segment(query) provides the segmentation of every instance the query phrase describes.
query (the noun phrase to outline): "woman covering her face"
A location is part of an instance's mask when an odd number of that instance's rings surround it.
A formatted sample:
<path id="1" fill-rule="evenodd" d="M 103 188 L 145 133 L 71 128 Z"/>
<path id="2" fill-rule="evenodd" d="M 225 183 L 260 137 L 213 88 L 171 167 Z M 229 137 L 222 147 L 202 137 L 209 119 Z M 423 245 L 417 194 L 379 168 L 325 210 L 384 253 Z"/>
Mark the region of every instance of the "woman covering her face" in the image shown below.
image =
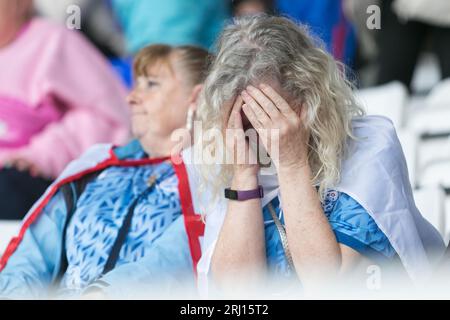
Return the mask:
<path id="1" fill-rule="evenodd" d="M 354 100 L 349 82 L 345 79 L 343 66 L 334 61 L 308 34 L 304 29 L 285 18 L 262 15 L 257 17 L 239 19 L 225 29 L 219 41 L 218 53 L 205 84 L 199 111 L 205 130 L 213 128 L 234 133 L 223 143 L 203 141 L 203 149 L 220 155 L 220 144 L 227 147 L 226 153 L 233 161 L 221 166 L 204 165 L 201 174 L 205 180 L 205 198 L 215 199 L 214 205 L 205 203 L 206 223 L 204 250 L 199 266 L 200 287 L 205 294 L 211 286 L 220 289 L 242 289 L 265 284 L 269 275 L 311 290 L 325 283 L 354 279 L 359 274 L 366 275 L 367 265 L 383 266 L 401 260 L 403 270 L 414 280 L 426 279 L 431 270 L 434 254 L 440 255 L 444 244 L 438 232 L 421 216 L 414 203 L 403 154 L 392 123 L 383 117 L 366 116 Z M 261 151 L 267 152 L 275 171 L 271 174 L 261 166 Z M 248 129 L 256 131 L 259 142 L 243 133 Z M 259 149 L 252 148 L 253 143 L 259 144 Z"/>

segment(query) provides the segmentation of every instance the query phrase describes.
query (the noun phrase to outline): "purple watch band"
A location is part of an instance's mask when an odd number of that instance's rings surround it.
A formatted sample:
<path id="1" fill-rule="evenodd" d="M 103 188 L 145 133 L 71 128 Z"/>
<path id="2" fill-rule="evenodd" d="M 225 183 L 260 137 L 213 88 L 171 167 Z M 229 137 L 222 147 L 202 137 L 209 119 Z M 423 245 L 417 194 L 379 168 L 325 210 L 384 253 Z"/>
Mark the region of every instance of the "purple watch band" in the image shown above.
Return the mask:
<path id="1" fill-rule="evenodd" d="M 257 189 L 241 191 L 239 190 L 233 190 L 229 188 L 225 188 L 225 198 L 232 200 L 243 201 L 252 199 L 263 198 L 264 194 L 262 186 L 258 186 L 258 188 Z"/>

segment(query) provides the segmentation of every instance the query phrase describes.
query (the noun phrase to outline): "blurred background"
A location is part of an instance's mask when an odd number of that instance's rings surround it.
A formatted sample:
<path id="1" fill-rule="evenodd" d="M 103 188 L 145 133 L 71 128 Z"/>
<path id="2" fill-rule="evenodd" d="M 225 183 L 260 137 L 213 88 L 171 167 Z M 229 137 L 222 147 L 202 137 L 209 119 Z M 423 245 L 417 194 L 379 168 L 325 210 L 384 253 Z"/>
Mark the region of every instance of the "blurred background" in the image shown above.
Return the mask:
<path id="1" fill-rule="evenodd" d="M 416 203 L 422 213 L 439 231 L 448 243 L 450 236 L 450 1 L 444 0 L 221 0 L 34 0 L 33 15 L 50 20 L 64 28 L 71 28 L 79 22 L 80 32 L 99 53 L 124 87 L 128 88 L 132 85 L 131 62 L 137 51 L 148 44 L 163 43 L 175 45 L 192 44 L 208 48 L 214 52 L 214 43 L 222 28 L 235 16 L 250 15 L 264 12 L 288 16 L 299 23 L 305 24 L 333 56 L 347 65 L 349 69 L 348 74 L 354 83 L 356 96 L 369 114 L 384 115 L 393 121 L 401 141 L 408 166 L 411 183 L 415 191 Z M 0 254 L 19 227 L 18 220 L 0 216 Z M 6 85 L 0 81 L 0 91 L 4 93 Z M 4 48 L 0 47 L 0 65 L 2 56 Z M 0 31 L 4 26 L 0 19 Z M 18 61 L 9 61 L 12 65 Z"/>

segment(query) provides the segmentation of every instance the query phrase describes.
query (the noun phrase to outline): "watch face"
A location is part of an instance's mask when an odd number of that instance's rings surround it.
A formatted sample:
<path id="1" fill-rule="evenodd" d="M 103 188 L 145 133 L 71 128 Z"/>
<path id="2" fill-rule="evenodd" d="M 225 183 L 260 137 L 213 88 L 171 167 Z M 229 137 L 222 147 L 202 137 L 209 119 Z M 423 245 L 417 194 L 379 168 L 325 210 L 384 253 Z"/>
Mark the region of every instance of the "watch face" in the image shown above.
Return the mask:
<path id="1" fill-rule="evenodd" d="M 229 188 L 225 189 L 225 198 L 232 200 L 238 200 L 238 192 L 234 190 L 228 189 Z"/>

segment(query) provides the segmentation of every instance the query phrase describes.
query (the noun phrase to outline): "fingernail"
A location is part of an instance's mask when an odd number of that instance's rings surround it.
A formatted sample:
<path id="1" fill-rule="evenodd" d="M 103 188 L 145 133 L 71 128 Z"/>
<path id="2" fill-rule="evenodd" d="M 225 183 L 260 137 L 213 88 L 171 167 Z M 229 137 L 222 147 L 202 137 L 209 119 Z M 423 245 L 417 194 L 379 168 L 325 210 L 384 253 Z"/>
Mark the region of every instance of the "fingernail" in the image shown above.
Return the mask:
<path id="1" fill-rule="evenodd" d="M 242 94 L 240 95 L 244 96 L 248 96 L 248 94 L 246 90 L 242 91 Z"/>

